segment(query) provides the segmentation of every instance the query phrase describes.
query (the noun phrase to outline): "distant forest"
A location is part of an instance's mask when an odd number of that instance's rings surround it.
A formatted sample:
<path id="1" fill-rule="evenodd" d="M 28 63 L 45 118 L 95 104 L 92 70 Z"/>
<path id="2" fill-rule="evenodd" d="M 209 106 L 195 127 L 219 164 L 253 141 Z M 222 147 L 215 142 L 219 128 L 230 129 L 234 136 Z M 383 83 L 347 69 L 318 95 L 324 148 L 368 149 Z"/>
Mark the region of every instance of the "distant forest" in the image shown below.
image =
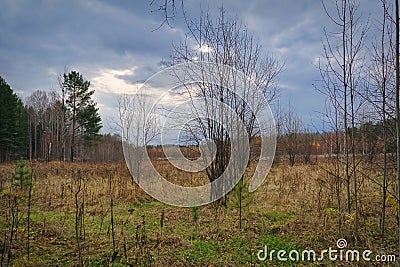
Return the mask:
<path id="1" fill-rule="evenodd" d="M 70 102 L 67 91 L 68 84 L 64 81 L 68 75 L 61 77 L 60 92 L 35 90 L 24 102 L 20 99 L 4 79 L 0 77 L 0 162 L 22 159 L 49 161 L 57 160 L 64 161 L 72 161 L 70 160 L 97 162 L 116 162 L 123 161 L 123 153 L 120 134 L 99 134 L 101 123 L 95 103 L 90 99 L 89 105 L 93 110 L 87 110 L 79 115 L 84 118 L 76 119 L 74 131 L 72 127 L 72 109 L 67 107 Z M 339 132 L 339 136 L 334 132 L 314 132 L 305 127 L 295 113 L 290 108 L 286 110 L 280 110 L 276 116 L 277 134 L 277 147 L 276 154 L 279 159 L 287 159 L 292 166 L 299 161 L 307 163 L 316 160 L 318 155 L 327 155 L 344 154 L 345 140 L 345 132 Z M 382 122 L 366 121 L 354 129 L 354 140 L 357 153 L 364 156 L 371 162 L 384 151 L 383 132 L 383 126 Z M 394 119 L 386 121 L 386 151 L 394 155 L 396 151 L 395 124 Z M 149 145 L 147 150 L 151 158 L 158 159 L 165 157 L 161 147 Z M 198 154 L 198 150 L 194 148 L 182 148 L 183 154 L 190 158 Z M 95 129 L 91 129 L 90 121 L 95 113 Z M 253 146 L 258 146 L 258 139 L 252 141 Z M 82 80 L 79 82 L 89 82 L 82 79 L 81 74 L 77 73 Z M 340 142 L 335 142 L 337 135 Z M 348 136 L 352 131 L 348 129 Z M 71 156 L 71 146 L 73 151 Z"/>
<path id="2" fill-rule="evenodd" d="M 35 91 L 23 102 L 1 76 L 0 79 L 0 162 L 23 159 L 47 161 L 53 160 L 70 161 L 97 161 L 101 162 L 116 161 L 121 161 L 123 157 L 120 137 L 108 134 L 103 135 L 98 133 L 101 127 L 101 120 L 96 104 L 91 98 L 94 92 L 90 90 L 90 82 L 84 80 L 81 74 L 73 71 L 60 77 L 60 92 Z"/>

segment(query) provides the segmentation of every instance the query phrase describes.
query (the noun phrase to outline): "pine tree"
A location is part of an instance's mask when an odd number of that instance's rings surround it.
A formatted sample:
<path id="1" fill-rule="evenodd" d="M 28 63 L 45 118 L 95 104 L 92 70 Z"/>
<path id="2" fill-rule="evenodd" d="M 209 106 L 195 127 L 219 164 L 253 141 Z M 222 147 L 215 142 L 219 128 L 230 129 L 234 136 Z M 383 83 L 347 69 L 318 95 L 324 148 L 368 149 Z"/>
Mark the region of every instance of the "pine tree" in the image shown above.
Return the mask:
<path id="1" fill-rule="evenodd" d="M 76 139 L 81 137 L 86 141 L 90 141 L 97 137 L 98 133 L 102 126 L 101 123 L 101 119 L 95 103 L 92 98 L 94 91 L 89 89 L 90 85 L 90 81 L 86 81 L 79 72 L 72 71 L 69 73 L 63 75 L 63 94 L 66 98 L 65 105 L 66 119 L 69 125 L 71 137 L 70 144 L 70 159 L 73 163 L 74 155 L 74 151 L 76 144 Z"/>
<path id="2" fill-rule="evenodd" d="M 26 154 L 27 141 L 27 112 L 22 102 L 2 77 L 0 75 L 0 162 L 8 159 L 12 156 L 17 157 L 17 156 L 22 157 Z"/>

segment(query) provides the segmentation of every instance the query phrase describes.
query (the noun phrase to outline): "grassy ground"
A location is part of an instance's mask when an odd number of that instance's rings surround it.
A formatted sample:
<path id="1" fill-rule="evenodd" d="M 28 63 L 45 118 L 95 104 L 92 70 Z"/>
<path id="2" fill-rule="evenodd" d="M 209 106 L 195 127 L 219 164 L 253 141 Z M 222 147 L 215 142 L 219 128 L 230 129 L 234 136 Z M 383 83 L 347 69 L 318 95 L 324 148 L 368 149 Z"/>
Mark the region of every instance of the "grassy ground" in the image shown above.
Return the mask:
<path id="1" fill-rule="evenodd" d="M 196 208 L 179 208 L 166 205 L 153 199 L 131 183 L 129 172 L 124 164 L 92 164 L 51 162 L 47 163 L 30 163 L 34 182 L 32 191 L 31 224 L 29 235 L 30 251 L 28 261 L 27 190 L 12 186 L 12 174 L 16 168 L 16 163 L 0 165 L 0 232 L 1 236 L 0 250 L 2 266 L 7 264 L 11 231 L 13 235 L 10 263 L 15 266 L 79 266 L 82 261 L 87 266 L 271 266 L 322 266 L 357 265 L 357 263 L 336 262 L 278 261 L 275 255 L 274 260 L 259 261 L 256 254 L 267 245 L 269 250 L 296 250 L 313 249 L 317 251 L 336 247 L 336 239 L 343 238 L 347 239 L 349 249 L 372 250 L 373 254 L 397 254 L 396 204 L 388 199 L 386 232 L 383 241 L 379 232 L 381 191 L 373 178 L 379 181 L 379 171 L 368 170 L 369 175 L 360 179 L 360 224 L 359 237 L 353 234 L 354 214 L 341 211 L 342 225 L 340 234 L 338 230 L 338 213 L 334 178 L 329 176 L 329 163 L 288 166 L 283 163 L 274 166 L 262 187 L 250 195 L 246 194 L 244 202 L 248 204 L 243 211 L 242 228 L 239 227 L 239 212 L 235 204 L 235 197 L 231 195 L 227 207 L 209 205 Z M 174 173 L 174 178 L 185 184 L 188 178 L 180 173 Z M 345 192 L 343 184 L 342 204 L 345 208 Z M 359 265 L 369 266 L 372 264 L 361 261 Z M 16 223 L 11 228 L 13 213 Z M 169 168 L 165 167 L 161 171 L 168 172 Z M 13 196 L 18 196 L 14 204 Z M 381 263 L 376 266 L 388 266 Z"/>

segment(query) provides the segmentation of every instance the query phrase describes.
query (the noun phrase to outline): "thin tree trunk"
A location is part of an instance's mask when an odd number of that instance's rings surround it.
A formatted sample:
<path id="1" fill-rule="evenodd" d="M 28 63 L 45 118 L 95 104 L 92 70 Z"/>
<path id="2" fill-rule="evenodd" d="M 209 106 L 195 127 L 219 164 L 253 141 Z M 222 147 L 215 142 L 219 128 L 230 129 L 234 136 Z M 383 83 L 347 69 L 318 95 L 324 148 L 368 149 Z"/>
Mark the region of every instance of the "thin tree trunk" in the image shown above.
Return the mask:
<path id="1" fill-rule="evenodd" d="M 70 161 L 73 162 L 74 154 L 74 147 L 75 135 L 76 111 L 76 90 L 77 90 L 74 86 L 73 95 L 73 102 L 72 119 L 72 126 L 70 150 Z"/>
<path id="2" fill-rule="evenodd" d="M 244 179 L 242 175 L 239 186 L 239 228 L 242 229 L 242 191 L 244 184 Z"/>
<path id="3" fill-rule="evenodd" d="M 396 143 L 397 149 L 396 147 L 397 157 L 396 155 L 397 163 L 397 169 L 398 189 L 398 207 L 400 207 L 400 113 L 399 109 L 400 107 L 399 98 L 399 94 L 400 84 L 399 77 L 400 73 L 399 68 L 399 32 L 400 28 L 399 21 L 399 0 L 396 0 L 395 2 L 396 34 L 396 54 L 395 58 L 396 74 L 396 101 L 395 99 L 396 105 Z M 400 251 L 400 209 L 398 209 L 398 219 L 399 241 L 399 253 Z"/>
<path id="4" fill-rule="evenodd" d="M 356 162 L 355 141 L 355 125 L 354 98 L 354 90 L 355 89 L 351 88 L 351 123 L 352 127 L 351 134 L 351 143 L 352 163 L 352 167 L 354 194 L 355 213 L 354 228 L 354 233 L 356 237 L 357 239 L 358 237 L 358 229 L 359 219 L 358 212 L 359 214 L 358 207 L 358 188 L 357 181 Z"/>
<path id="5" fill-rule="evenodd" d="M 81 217 L 79 206 L 79 198 L 78 196 L 81 191 L 81 177 L 79 172 L 78 183 L 78 188 L 76 192 L 75 193 L 75 234 L 77 245 L 78 254 L 79 258 L 79 262 L 81 266 L 84 266 L 84 264 L 81 247 L 80 238 L 80 215 Z"/>
<path id="6" fill-rule="evenodd" d="M 36 160 L 38 159 L 37 148 L 37 122 L 35 118 L 34 133 L 34 143 L 35 145 L 34 156 Z"/>
<path id="7" fill-rule="evenodd" d="M 345 170 L 346 174 L 347 192 L 347 207 L 348 213 L 351 213 L 351 200 L 350 185 L 349 162 L 349 158 L 348 131 L 348 121 L 347 114 L 348 116 L 347 105 L 348 105 L 347 100 L 347 91 L 348 87 L 347 80 L 347 66 L 346 68 L 347 62 L 346 57 L 347 53 L 346 48 L 346 30 L 347 24 L 346 17 L 347 1 L 345 0 L 343 2 L 343 26 L 342 35 L 343 57 L 343 74 L 344 96 L 344 127 L 345 137 L 344 141 L 345 157 Z"/>
<path id="8" fill-rule="evenodd" d="M 113 175 L 111 172 L 109 175 L 109 182 L 110 200 L 110 224 L 111 228 L 112 244 L 113 249 L 112 262 L 114 261 L 117 254 L 116 247 L 115 237 L 114 220 L 114 211 L 113 206 L 114 208 L 113 190 L 112 181 Z"/>
<path id="9" fill-rule="evenodd" d="M 29 138 L 29 160 L 32 160 L 32 129 L 31 114 L 28 113 L 28 128 L 29 134 L 28 132 Z"/>
<path id="10" fill-rule="evenodd" d="M 74 158 L 74 143 L 75 139 L 74 141 L 75 135 L 75 122 L 73 117 L 72 124 L 72 131 L 71 136 L 70 153 L 70 161 L 73 162 Z"/>
<path id="11" fill-rule="evenodd" d="M 356 165 L 355 137 L 355 126 L 356 128 L 355 121 L 355 86 L 353 76 L 354 76 L 353 71 L 353 63 L 349 62 L 349 71 L 348 73 L 350 85 L 351 117 L 351 143 L 352 165 L 353 184 L 354 200 L 355 209 L 354 232 L 355 236 L 358 240 L 358 233 L 359 219 L 358 212 L 359 214 L 358 207 L 358 191 Z M 354 8 L 350 7 L 350 50 L 349 52 L 352 58 L 354 53 L 353 48 L 353 42 L 354 30 L 353 28 L 354 24 L 352 12 Z"/>
<path id="12" fill-rule="evenodd" d="M 336 152 L 335 172 L 336 186 L 336 194 L 338 206 L 338 233 L 340 237 L 341 235 L 341 224 L 342 226 L 341 219 L 341 215 L 342 217 L 341 210 L 341 185 L 340 174 L 339 163 L 340 165 L 339 151 L 337 151 Z M 338 150 L 339 148 L 340 141 L 339 140 L 339 113 L 337 101 L 336 97 L 336 93 L 335 96 L 335 122 L 336 132 L 335 136 L 336 148 Z"/>
<path id="13" fill-rule="evenodd" d="M 33 184 L 32 177 L 33 175 L 31 171 L 30 178 L 29 188 L 28 197 L 28 202 L 27 221 L 27 256 L 28 262 L 30 259 L 30 231 L 31 225 L 30 221 L 31 213 L 31 206 L 32 192 L 32 188 Z"/>
<path id="14" fill-rule="evenodd" d="M 385 223 L 386 208 L 387 186 L 387 148 L 386 125 L 386 73 L 385 68 L 387 63 L 385 61 L 385 53 L 384 44 L 385 38 L 386 16 L 386 0 L 383 1 L 383 20 L 381 42 L 381 56 L 382 78 L 383 78 L 382 85 L 382 111 L 381 109 L 382 115 L 382 121 L 383 127 L 382 132 L 384 147 L 383 155 L 384 159 L 383 166 L 382 194 L 382 199 L 381 220 L 381 237 L 384 241 Z"/>
<path id="15" fill-rule="evenodd" d="M 11 204 L 11 199 L 9 200 L 9 204 L 11 211 L 12 222 L 10 226 L 10 232 L 9 245 L 7 255 L 7 261 L 6 265 L 7 267 L 10 266 L 12 253 L 13 240 L 15 232 L 16 224 L 17 226 L 18 212 L 17 199 L 14 195 L 12 202 Z"/>

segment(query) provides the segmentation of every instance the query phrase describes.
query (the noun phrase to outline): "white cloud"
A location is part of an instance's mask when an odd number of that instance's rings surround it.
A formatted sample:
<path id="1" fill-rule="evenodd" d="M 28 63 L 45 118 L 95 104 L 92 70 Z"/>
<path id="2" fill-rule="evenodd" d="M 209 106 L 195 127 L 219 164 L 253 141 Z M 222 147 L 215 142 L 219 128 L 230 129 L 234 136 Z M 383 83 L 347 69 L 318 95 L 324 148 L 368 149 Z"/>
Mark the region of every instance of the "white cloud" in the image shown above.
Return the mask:
<path id="1" fill-rule="evenodd" d="M 134 67 L 129 69 L 100 69 L 94 76 L 90 78 L 93 88 L 97 91 L 108 93 L 121 94 L 127 94 L 132 93 L 136 90 L 137 86 L 123 78 L 126 76 L 133 76 L 138 67 Z"/>

